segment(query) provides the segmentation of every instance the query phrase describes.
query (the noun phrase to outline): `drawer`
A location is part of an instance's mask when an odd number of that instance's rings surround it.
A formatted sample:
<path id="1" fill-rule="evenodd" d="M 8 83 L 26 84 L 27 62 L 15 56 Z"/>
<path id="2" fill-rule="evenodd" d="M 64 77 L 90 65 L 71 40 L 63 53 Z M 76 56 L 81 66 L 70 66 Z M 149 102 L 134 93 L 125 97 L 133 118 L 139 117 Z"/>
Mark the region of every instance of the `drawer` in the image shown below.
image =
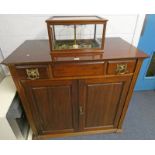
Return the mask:
<path id="1" fill-rule="evenodd" d="M 44 79 L 49 78 L 48 73 L 48 66 L 46 65 L 22 65 L 18 66 L 17 64 L 16 69 L 17 75 L 20 79 L 35 80 L 40 79 Z"/>
<path id="2" fill-rule="evenodd" d="M 88 76 L 99 75 L 103 75 L 104 73 L 104 62 L 98 62 L 94 63 L 66 63 L 60 64 L 58 63 L 53 65 L 53 76 L 55 77 L 59 77 L 76 76 Z"/>
<path id="3" fill-rule="evenodd" d="M 111 75 L 124 74 L 133 73 L 135 69 L 136 64 L 136 60 L 124 60 L 120 61 L 108 61 L 107 72 L 107 74 Z"/>

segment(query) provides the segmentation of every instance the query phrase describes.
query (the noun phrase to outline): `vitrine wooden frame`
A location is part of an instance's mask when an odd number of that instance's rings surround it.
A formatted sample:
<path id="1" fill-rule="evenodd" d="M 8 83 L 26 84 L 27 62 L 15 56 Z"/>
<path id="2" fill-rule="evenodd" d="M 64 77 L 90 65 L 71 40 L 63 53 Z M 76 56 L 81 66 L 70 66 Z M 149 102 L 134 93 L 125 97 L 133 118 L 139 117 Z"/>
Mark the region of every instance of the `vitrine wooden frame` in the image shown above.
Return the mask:
<path id="1" fill-rule="evenodd" d="M 99 54 L 103 52 L 104 52 L 105 37 L 106 29 L 106 25 L 108 20 L 100 17 L 98 16 L 54 16 L 46 20 L 48 33 L 49 40 L 49 44 L 51 53 L 51 57 L 52 56 L 60 55 L 65 53 L 68 54 L 72 54 L 73 52 L 77 54 L 81 53 L 90 54 Z M 55 36 L 55 32 L 49 27 L 52 25 L 66 25 L 66 24 L 70 25 L 83 24 L 95 24 L 95 30 L 96 28 L 96 24 L 103 24 L 103 31 L 102 35 L 101 48 L 87 49 L 88 48 L 82 49 L 68 49 L 60 50 L 55 50 L 53 49 L 53 45 L 52 40 L 53 42 L 53 37 Z M 77 17 L 96 17 L 96 19 L 90 19 L 82 20 L 78 19 L 72 20 L 54 20 L 55 17 L 72 17 L 72 18 Z M 96 35 L 95 33 L 94 36 Z M 96 34 L 96 31 L 95 32 Z"/>

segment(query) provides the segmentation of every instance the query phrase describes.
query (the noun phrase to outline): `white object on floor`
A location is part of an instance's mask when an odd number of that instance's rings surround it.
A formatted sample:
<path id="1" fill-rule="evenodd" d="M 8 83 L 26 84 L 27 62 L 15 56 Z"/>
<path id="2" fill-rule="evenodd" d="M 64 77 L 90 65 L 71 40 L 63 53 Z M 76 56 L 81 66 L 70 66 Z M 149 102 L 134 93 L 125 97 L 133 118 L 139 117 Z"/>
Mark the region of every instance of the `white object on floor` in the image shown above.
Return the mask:
<path id="1" fill-rule="evenodd" d="M 16 94 L 16 88 L 13 81 L 11 76 L 8 76 L 4 78 L 0 84 L 0 139 L 4 139 L 13 140 L 13 139 L 15 140 L 16 138 L 12 130 L 8 121 L 7 120 L 6 115 L 11 104 Z"/>
<path id="2" fill-rule="evenodd" d="M 33 134 L 31 129 L 30 128 L 27 140 L 32 140 L 32 136 Z"/>

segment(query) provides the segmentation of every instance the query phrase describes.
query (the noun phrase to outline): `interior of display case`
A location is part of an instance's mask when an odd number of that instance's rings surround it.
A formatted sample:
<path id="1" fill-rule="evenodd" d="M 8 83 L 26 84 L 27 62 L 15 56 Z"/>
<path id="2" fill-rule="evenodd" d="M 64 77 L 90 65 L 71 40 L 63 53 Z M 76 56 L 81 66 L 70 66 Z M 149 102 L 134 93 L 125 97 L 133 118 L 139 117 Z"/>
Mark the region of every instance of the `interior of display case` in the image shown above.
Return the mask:
<path id="1" fill-rule="evenodd" d="M 101 48 L 102 35 L 103 31 L 103 24 L 82 24 L 80 25 L 51 25 L 51 27 L 50 27 L 53 31 L 53 37 L 52 35 L 53 40 L 52 41 L 53 45 L 53 49 L 56 50 L 74 49 L 86 49 L 97 48 Z"/>
<path id="2" fill-rule="evenodd" d="M 97 16 L 53 16 L 46 20 L 49 39 L 50 55 L 51 53 L 52 58 L 58 56 L 77 55 L 81 54 L 84 55 L 101 54 L 104 52 L 105 34 L 106 28 L 106 24 L 108 20 Z"/>

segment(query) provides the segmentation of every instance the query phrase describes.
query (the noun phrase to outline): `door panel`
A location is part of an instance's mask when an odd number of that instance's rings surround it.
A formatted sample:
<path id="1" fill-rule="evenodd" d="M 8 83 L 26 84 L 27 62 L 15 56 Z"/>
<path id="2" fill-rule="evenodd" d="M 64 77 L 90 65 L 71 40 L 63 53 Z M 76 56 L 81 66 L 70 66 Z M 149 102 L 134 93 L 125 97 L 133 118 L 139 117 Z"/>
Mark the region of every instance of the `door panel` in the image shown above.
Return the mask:
<path id="1" fill-rule="evenodd" d="M 80 82 L 80 91 L 83 95 L 80 99 L 80 105 L 83 109 L 83 113 L 80 116 L 80 126 L 81 130 L 90 130 L 96 128 L 96 129 L 113 128 L 117 128 L 118 123 L 127 94 L 129 85 L 130 83 L 130 79 L 127 80 L 127 78 L 114 81 L 116 79 L 108 77 L 110 78 L 108 80 L 103 78 L 103 79 L 82 80 Z"/>
<path id="2" fill-rule="evenodd" d="M 116 110 L 117 105 L 120 97 L 120 94 L 122 90 L 122 83 L 110 83 L 108 84 L 99 84 L 87 85 L 87 103 L 85 109 L 86 114 L 85 114 L 87 119 L 86 120 L 85 125 L 86 129 L 87 127 L 104 126 L 109 125 L 113 125 L 113 121 L 115 116 Z M 112 115 L 107 115 L 110 113 Z M 112 95 L 115 94 L 117 95 Z"/>
<path id="3" fill-rule="evenodd" d="M 28 81 L 23 83 L 24 88 L 25 86 L 25 91 L 30 104 L 31 110 L 37 126 L 39 132 L 43 133 L 60 132 L 64 132 L 73 131 L 77 129 L 77 115 L 76 108 L 77 110 L 76 104 L 77 106 L 76 100 L 77 96 L 74 92 L 76 88 L 76 82 L 72 81 L 56 81 L 46 80 L 41 82 L 39 81 Z"/>

